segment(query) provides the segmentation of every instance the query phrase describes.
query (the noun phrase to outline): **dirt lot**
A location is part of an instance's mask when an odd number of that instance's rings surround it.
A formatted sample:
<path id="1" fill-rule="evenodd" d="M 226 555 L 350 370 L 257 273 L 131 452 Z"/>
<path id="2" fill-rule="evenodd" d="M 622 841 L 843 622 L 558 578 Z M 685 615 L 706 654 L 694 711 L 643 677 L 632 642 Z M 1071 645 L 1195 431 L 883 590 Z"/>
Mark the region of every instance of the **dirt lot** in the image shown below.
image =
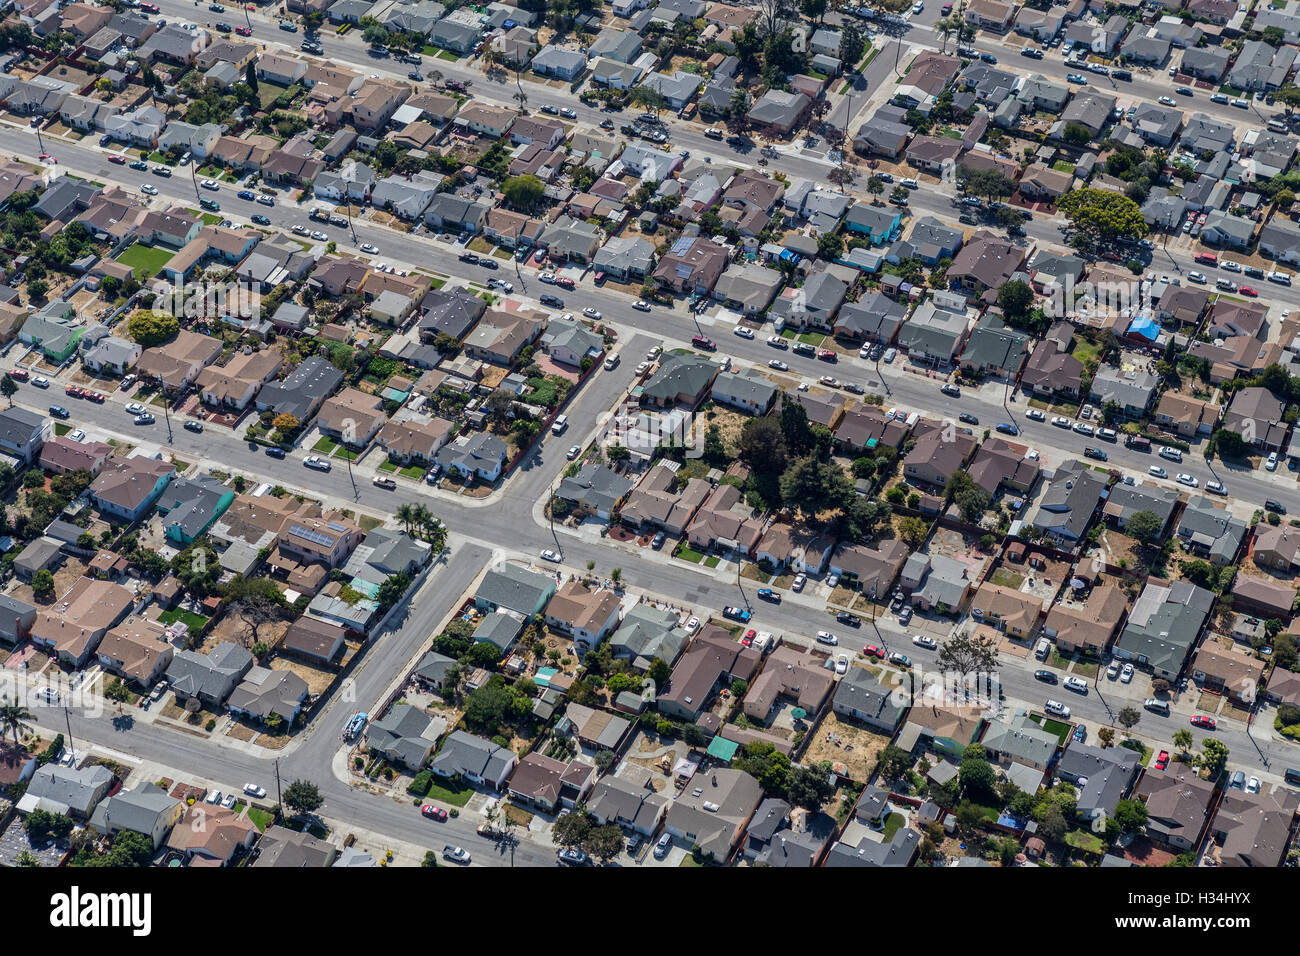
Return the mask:
<path id="1" fill-rule="evenodd" d="M 225 613 L 210 631 L 205 642 L 208 647 L 212 647 L 221 642 L 230 642 L 243 645 L 252 643 L 251 633 L 241 618 L 234 613 Z M 273 650 L 277 647 L 291 624 L 287 621 L 278 621 L 262 626 L 259 630 L 258 639 L 265 642 Z"/>
<path id="2" fill-rule="evenodd" d="M 322 670 L 303 663 L 282 658 L 276 658 L 270 665 L 272 670 L 286 670 L 296 674 L 307 683 L 310 695 L 318 695 L 324 693 L 332 683 L 337 676 L 336 672 Z"/>
<path id="3" fill-rule="evenodd" d="M 811 734 L 811 741 L 802 761 L 807 766 L 822 760 L 827 760 L 845 765 L 853 781 L 866 782 L 874 769 L 880 753 L 889 744 L 890 738 L 842 720 L 833 711 L 829 711 Z"/>
<path id="4" fill-rule="evenodd" d="M 1113 529 L 1107 528 L 1101 532 L 1098 542 L 1104 561 L 1113 567 L 1134 568 L 1140 564 L 1137 541 Z"/>
<path id="5" fill-rule="evenodd" d="M 86 563 L 75 557 L 67 556 L 59 570 L 54 572 L 56 602 L 58 596 L 64 594 L 79 578 L 83 576 L 87 567 Z M 40 606 L 45 606 L 54 602 L 42 602 L 34 597 L 31 586 L 27 584 L 18 584 L 9 594 L 18 599 Z"/>

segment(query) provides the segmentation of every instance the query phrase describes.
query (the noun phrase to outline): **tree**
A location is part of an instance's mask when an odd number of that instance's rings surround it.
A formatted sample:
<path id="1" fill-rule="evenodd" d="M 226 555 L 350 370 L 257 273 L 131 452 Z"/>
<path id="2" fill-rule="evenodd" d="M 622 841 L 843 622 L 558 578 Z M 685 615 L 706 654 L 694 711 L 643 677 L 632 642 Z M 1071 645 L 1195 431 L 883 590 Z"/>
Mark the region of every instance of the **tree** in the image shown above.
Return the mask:
<path id="1" fill-rule="evenodd" d="M 116 678 L 104 689 L 104 695 L 106 698 L 120 703 L 129 700 L 130 696 L 130 691 L 120 678 Z"/>
<path id="2" fill-rule="evenodd" d="M 376 595 L 376 600 L 383 611 L 390 608 L 404 595 L 412 580 L 410 574 L 404 572 L 388 576 L 380 586 Z"/>
<path id="3" fill-rule="evenodd" d="M 965 756 L 960 765 L 958 778 L 964 794 L 976 797 L 987 797 L 995 794 L 996 774 L 991 764 L 984 757 L 974 756 Z"/>
<path id="4" fill-rule="evenodd" d="M 837 232 L 824 232 L 817 239 L 818 258 L 831 263 L 843 254 L 843 240 Z"/>
<path id="5" fill-rule="evenodd" d="M 796 456 L 805 455 L 812 451 L 816 443 L 816 437 L 812 430 L 806 410 L 802 404 L 784 397 L 780 417 L 780 427 L 789 453 Z"/>
<path id="6" fill-rule="evenodd" d="M 1059 211 L 1071 220 L 1077 229 L 1096 238 L 1111 240 L 1118 238 L 1140 238 L 1148 234 L 1149 228 L 1142 215 L 1139 205 L 1127 197 L 1107 190 L 1086 187 L 1072 190 L 1061 196 L 1058 202 Z"/>
<path id="7" fill-rule="evenodd" d="M 565 815 L 558 819 L 552 829 L 552 838 L 555 843 L 562 847 L 570 848 L 582 845 L 592 830 L 591 820 L 586 813 L 576 812 Z"/>
<path id="8" fill-rule="evenodd" d="M 141 310 L 130 317 L 128 321 L 128 332 L 137 343 L 147 348 L 165 343 L 175 336 L 179 330 L 179 322 L 177 317 L 168 313 L 149 310 Z"/>
<path id="9" fill-rule="evenodd" d="M 737 444 L 739 456 L 756 471 L 768 474 L 779 474 L 785 471 L 788 461 L 786 440 L 781 422 L 770 416 L 748 419 L 742 428 Z"/>
<path id="10" fill-rule="evenodd" d="M 938 662 L 942 670 L 955 672 L 960 675 L 975 675 L 991 673 L 997 667 L 997 644 L 991 637 L 977 633 L 961 634 L 956 635 L 943 644 L 938 655 Z"/>
<path id="11" fill-rule="evenodd" d="M 17 392 L 19 387 L 9 373 L 5 372 L 0 378 L 0 394 L 9 400 L 9 407 L 13 408 L 13 397 Z"/>
<path id="12" fill-rule="evenodd" d="M 1137 725 L 1141 718 L 1141 713 L 1135 708 L 1131 706 L 1126 706 L 1118 712 L 1117 718 L 1119 722 L 1126 730 L 1131 731 L 1133 727 Z"/>
<path id="13" fill-rule="evenodd" d="M 532 209 L 544 194 L 545 184 L 535 175 L 529 174 L 508 178 L 503 185 L 503 194 L 506 202 L 516 209 L 522 211 L 528 211 Z"/>
<path id="14" fill-rule="evenodd" d="M 914 549 L 919 548 L 924 542 L 929 530 L 929 526 L 923 519 L 916 517 L 906 517 L 899 520 L 897 529 L 899 537 L 902 541 Z"/>
<path id="15" fill-rule="evenodd" d="M 1164 522 L 1157 514 L 1149 510 L 1142 510 L 1131 516 L 1126 525 L 1125 533 L 1145 546 L 1149 546 L 1158 540 L 1163 530 Z"/>
<path id="16" fill-rule="evenodd" d="M 853 25 L 845 24 L 841 29 L 840 57 L 847 69 L 853 69 L 860 61 L 865 51 L 865 42 L 860 32 Z"/>
<path id="17" fill-rule="evenodd" d="M 647 672 L 647 676 L 657 685 L 661 685 L 667 682 L 671 674 L 671 670 L 668 664 L 660 658 L 656 657 L 651 661 L 651 665 Z"/>
<path id="18" fill-rule="evenodd" d="M 1049 842 L 1059 842 L 1064 836 L 1067 830 L 1067 823 L 1064 815 L 1059 807 L 1053 806 L 1048 809 L 1043 820 L 1039 822 L 1037 834 Z"/>
<path id="19" fill-rule="evenodd" d="M 886 781 L 899 780 L 912 767 L 912 759 L 909 753 L 896 745 L 890 744 L 883 749 L 878 757 L 877 770 Z"/>
<path id="20" fill-rule="evenodd" d="M 1123 833 L 1128 834 L 1133 834 L 1138 832 L 1146 825 L 1148 817 L 1146 806 L 1140 799 L 1123 799 L 1118 802 L 1115 808 L 1114 817 Z"/>
<path id="21" fill-rule="evenodd" d="M 32 585 L 35 596 L 40 600 L 51 600 L 55 593 L 55 581 L 52 573 L 47 569 L 43 569 L 35 573 L 32 581 Z"/>
<path id="22" fill-rule="evenodd" d="M 301 424 L 297 417 L 287 412 L 282 412 L 275 416 L 272 423 L 274 428 L 283 434 L 290 434 L 295 432 L 300 428 Z"/>
<path id="23" fill-rule="evenodd" d="M 591 827 L 588 832 L 583 842 L 583 847 L 588 854 L 601 862 L 606 863 L 618 855 L 623 849 L 624 837 L 621 828 L 616 824 L 609 824 L 604 826 Z"/>
<path id="24" fill-rule="evenodd" d="M 1181 753 L 1187 753 L 1191 750 L 1194 740 L 1193 735 L 1190 730 L 1184 728 L 1174 732 L 1172 739 L 1174 747 Z"/>
<path id="25" fill-rule="evenodd" d="M 1200 757 L 1200 766 L 1207 771 L 1208 778 L 1213 781 L 1223 770 L 1226 764 L 1230 749 L 1221 741 L 1212 737 L 1207 737 L 1202 743 L 1202 749 Z"/>
<path id="26" fill-rule="evenodd" d="M 958 829 L 965 834 L 971 834 L 981 829 L 984 823 L 984 813 L 980 806 L 970 801 L 964 801 L 957 807 L 956 818 Z"/>
<path id="27" fill-rule="evenodd" d="M 766 793 L 777 795 L 787 794 L 789 773 L 791 766 L 789 757 L 767 742 L 753 742 L 746 745 L 735 762 L 736 768 L 748 773 L 758 781 Z"/>
<path id="28" fill-rule="evenodd" d="M 301 814 L 311 813 L 320 807 L 324 801 L 319 792 L 318 788 L 315 784 L 303 779 L 296 779 L 285 789 L 283 798 L 285 805 L 296 813 Z"/>
<path id="29" fill-rule="evenodd" d="M 823 462 L 810 456 L 793 461 L 779 479 L 782 499 L 788 504 L 797 508 L 805 518 L 812 518 L 824 511 L 845 507 L 854 493 L 852 484 L 842 469 L 833 461 Z"/>
<path id="30" fill-rule="evenodd" d="M 1020 319 L 1027 315 L 1034 300 L 1034 294 L 1030 285 L 1022 280 L 1015 280 L 1004 283 L 998 290 L 997 300 L 1009 322 L 1015 319 Z"/>
<path id="31" fill-rule="evenodd" d="M 788 780 L 787 796 L 790 803 L 812 811 L 817 811 L 834 796 L 835 788 L 831 783 L 829 769 L 819 766 L 797 766 L 791 770 Z"/>

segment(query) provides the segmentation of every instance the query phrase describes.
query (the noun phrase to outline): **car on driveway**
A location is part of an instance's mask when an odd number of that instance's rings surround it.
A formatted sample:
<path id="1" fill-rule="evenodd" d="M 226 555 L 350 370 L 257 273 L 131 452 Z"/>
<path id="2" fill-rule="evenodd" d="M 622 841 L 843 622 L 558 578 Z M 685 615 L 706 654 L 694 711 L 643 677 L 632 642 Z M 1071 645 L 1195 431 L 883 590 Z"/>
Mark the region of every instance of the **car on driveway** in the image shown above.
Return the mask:
<path id="1" fill-rule="evenodd" d="M 658 550 L 663 547 L 666 540 L 666 534 L 662 531 L 658 531 L 652 540 L 651 545 L 654 550 Z"/>
<path id="2" fill-rule="evenodd" d="M 791 588 L 796 592 L 801 591 L 805 585 L 807 580 L 806 574 L 802 573 L 797 574 L 792 581 Z"/>
<path id="3" fill-rule="evenodd" d="M 1165 770 L 1169 764 L 1170 755 L 1167 750 L 1161 750 L 1158 754 L 1155 763 L 1156 769 Z"/>
<path id="4" fill-rule="evenodd" d="M 1132 663 L 1125 663 L 1120 672 L 1119 678 L 1121 682 L 1126 684 L 1131 682 L 1135 673 Z"/>
<path id="5" fill-rule="evenodd" d="M 442 808 L 432 804 L 426 804 L 421 807 L 421 814 L 427 818 L 435 820 L 439 822 L 446 822 L 448 818 L 448 812 Z"/>

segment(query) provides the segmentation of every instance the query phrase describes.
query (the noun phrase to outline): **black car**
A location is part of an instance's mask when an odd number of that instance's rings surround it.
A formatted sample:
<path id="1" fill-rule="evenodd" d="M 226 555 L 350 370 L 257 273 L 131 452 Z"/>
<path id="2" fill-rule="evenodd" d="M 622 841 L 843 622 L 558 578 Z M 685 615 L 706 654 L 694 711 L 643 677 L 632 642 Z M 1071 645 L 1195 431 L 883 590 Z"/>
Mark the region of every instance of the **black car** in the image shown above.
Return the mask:
<path id="1" fill-rule="evenodd" d="M 275 447 L 267 447 L 266 452 L 267 456 L 279 459 L 284 459 L 286 455 L 285 451 L 281 448 Z"/>
<path id="2" fill-rule="evenodd" d="M 478 255 L 473 253 L 464 253 L 459 256 L 459 261 L 470 264 L 476 264 L 480 261 Z"/>
<path id="3" fill-rule="evenodd" d="M 1103 450 L 1091 447 L 1085 447 L 1084 452 L 1085 457 L 1101 461 L 1107 461 L 1108 459 L 1107 453 Z"/>
<path id="4" fill-rule="evenodd" d="M 1265 499 L 1264 506 L 1266 510 L 1280 514 L 1286 514 L 1286 509 L 1282 504 L 1272 499 Z"/>
<path id="5" fill-rule="evenodd" d="M 59 405 L 51 405 L 48 410 L 50 415 L 56 418 L 63 419 L 67 419 L 71 416 L 69 410 Z"/>
<path id="6" fill-rule="evenodd" d="M 1034 672 L 1035 679 L 1050 684 L 1054 685 L 1058 683 L 1058 677 L 1053 671 L 1040 669 Z"/>
<path id="7" fill-rule="evenodd" d="M 959 421 L 966 424 L 978 425 L 979 421 L 977 417 L 969 413 L 961 413 L 959 416 Z"/>
<path id="8" fill-rule="evenodd" d="M 843 624 L 853 627 L 860 627 L 861 623 L 861 619 L 857 616 L 847 612 L 839 612 L 836 617 L 837 622 Z"/>
<path id="9" fill-rule="evenodd" d="M 221 33 L 228 33 L 232 32 L 232 28 L 230 25 L 223 22 L 217 22 L 214 26 L 217 31 Z"/>
<path id="10" fill-rule="evenodd" d="M 256 214 L 250 217 L 252 222 L 259 225 L 270 226 L 271 222 L 269 218 L 260 214 Z"/>
<path id="11" fill-rule="evenodd" d="M 478 263 L 480 267 L 490 270 L 495 270 L 499 268 L 497 263 L 493 260 L 489 258 L 481 258 Z"/>
<path id="12" fill-rule="evenodd" d="M 203 424 L 196 420 L 186 420 L 183 425 L 183 429 L 200 434 L 203 430 Z"/>
<path id="13" fill-rule="evenodd" d="M 564 308 L 564 301 L 558 297 L 550 294 L 544 294 L 539 297 L 539 301 L 544 305 L 547 305 L 556 308 Z"/>

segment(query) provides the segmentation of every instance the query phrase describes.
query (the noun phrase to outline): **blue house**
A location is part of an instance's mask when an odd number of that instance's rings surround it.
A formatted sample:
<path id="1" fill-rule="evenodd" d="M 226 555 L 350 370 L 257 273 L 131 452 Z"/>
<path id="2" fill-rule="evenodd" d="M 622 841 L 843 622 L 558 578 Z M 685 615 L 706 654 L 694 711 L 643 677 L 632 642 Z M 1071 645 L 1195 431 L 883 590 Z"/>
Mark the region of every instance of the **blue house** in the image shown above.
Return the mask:
<path id="1" fill-rule="evenodd" d="M 902 215 L 899 211 L 860 204 L 855 204 L 849 208 L 844 224 L 850 232 L 868 238 L 872 243 L 877 245 L 892 241 L 901 233 Z"/>
<path id="2" fill-rule="evenodd" d="M 202 476 L 196 479 L 175 479 L 161 492 L 156 503 L 159 512 L 165 516 L 164 527 L 167 538 L 180 546 L 187 546 L 204 534 L 233 501 L 236 493 L 214 476 Z"/>

